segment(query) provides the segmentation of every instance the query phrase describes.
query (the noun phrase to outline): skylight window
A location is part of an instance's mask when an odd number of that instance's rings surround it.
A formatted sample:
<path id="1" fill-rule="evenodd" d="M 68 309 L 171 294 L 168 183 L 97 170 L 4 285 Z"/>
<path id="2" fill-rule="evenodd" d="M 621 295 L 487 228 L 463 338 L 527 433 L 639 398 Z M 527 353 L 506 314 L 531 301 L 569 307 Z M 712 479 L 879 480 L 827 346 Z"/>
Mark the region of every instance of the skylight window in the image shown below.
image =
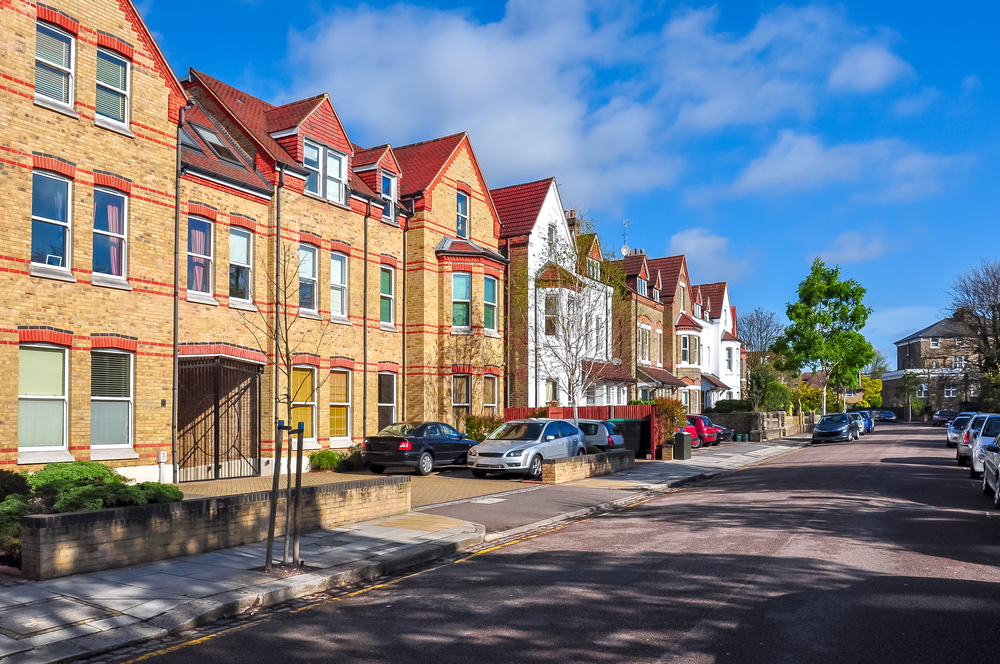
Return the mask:
<path id="1" fill-rule="evenodd" d="M 180 143 L 185 148 L 195 150 L 202 153 L 201 149 L 193 138 L 185 129 L 180 129 Z"/>
<path id="2" fill-rule="evenodd" d="M 193 126 L 201 138 L 207 143 L 220 159 L 240 165 L 242 164 L 236 155 L 225 142 L 221 139 L 217 133 L 202 127 Z"/>

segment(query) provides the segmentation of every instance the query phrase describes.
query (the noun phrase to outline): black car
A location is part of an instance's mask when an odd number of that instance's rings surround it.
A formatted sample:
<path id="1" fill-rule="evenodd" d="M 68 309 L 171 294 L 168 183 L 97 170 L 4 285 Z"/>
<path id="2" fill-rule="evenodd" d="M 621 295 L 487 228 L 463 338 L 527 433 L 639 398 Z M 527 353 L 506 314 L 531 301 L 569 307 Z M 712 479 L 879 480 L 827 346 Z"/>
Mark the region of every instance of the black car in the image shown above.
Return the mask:
<path id="1" fill-rule="evenodd" d="M 860 432 L 847 413 L 834 413 L 825 415 L 815 426 L 812 436 L 812 443 L 828 441 L 850 441 L 860 437 Z"/>
<path id="2" fill-rule="evenodd" d="M 388 466 L 413 466 L 419 475 L 426 476 L 436 467 L 448 465 L 465 465 L 468 451 L 475 443 L 464 434 L 460 433 L 450 425 L 438 422 L 407 422 L 390 424 L 373 436 L 366 437 L 362 445 L 362 458 L 373 473 L 383 473 Z"/>
<path id="3" fill-rule="evenodd" d="M 932 426 L 945 426 L 947 425 L 958 416 L 958 412 L 950 410 L 937 410 L 932 417 Z"/>

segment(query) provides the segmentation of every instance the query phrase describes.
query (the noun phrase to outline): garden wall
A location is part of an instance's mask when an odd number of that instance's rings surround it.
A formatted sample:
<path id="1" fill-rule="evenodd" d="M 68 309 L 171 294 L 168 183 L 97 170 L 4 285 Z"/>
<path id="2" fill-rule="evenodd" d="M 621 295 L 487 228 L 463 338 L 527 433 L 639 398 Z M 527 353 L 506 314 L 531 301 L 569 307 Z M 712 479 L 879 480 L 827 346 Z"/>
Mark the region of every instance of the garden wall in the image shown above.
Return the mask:
<path id="1" fill-rule="evenodd" d="M 712 422 L 732 429 L 735 434 L 749 435 L 749 440 L 753 442 L 765 442 L 788 436 L 811 432 L 816 420 L 816 415 L 811 412 L 806 413 L 801 416 L 795 415 L 788 415 L 782 411 L 772 412 L 726 413 L 712 413 L 708 415 Z"/>
<path id="2" fill-rule="evenodd" d="M 553 459 L 543 461 L 542 470 L 542 484 L 559 484 L 614 473 L 635 467 L 635 455 L 633 451 L 622 450 L 590 455 L 586 455 Z"/>
<path id="3" fill-rule="evenodd" d="M 77 574 L 125 567 L 262 541 L 267 538 L 270 492 L 258 492 L 230 496 L 84 512 L 25 516 L 22 522 L 22 573 L 26 579 L 42 580 Z M 389 476 L 354 481 L 302 487 L 302 532 L 328 528 L 406 512 L 410 510 L 411 492 L 410 477 Z M 282 489 L 278 503 L 278 534 L 283 534 L 283 521 L 287 492 Z"/>

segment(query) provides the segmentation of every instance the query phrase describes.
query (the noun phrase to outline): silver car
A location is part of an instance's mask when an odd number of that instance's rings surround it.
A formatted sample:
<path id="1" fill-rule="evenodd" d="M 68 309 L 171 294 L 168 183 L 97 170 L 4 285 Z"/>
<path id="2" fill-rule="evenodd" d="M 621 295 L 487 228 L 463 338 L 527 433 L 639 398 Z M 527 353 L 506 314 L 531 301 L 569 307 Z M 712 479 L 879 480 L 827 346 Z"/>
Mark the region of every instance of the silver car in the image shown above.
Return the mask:
<path id="1" fill-rule="evenodd" d="M 552 420 L 537 418 L 529 418 L 505 423 L 492 432 L 486 439 L 468 450 L 467 464 L 475 477 L 485 477 L 489 472 L 520 473 L 536 479 L 541 476 L 543 460 L 587 454 L 583 433 L 571 423 L 563 420 Z"/>
<path id="2" fill-rule="evenodd" d="M 949 424 L 946 431 L 947 441 L 947 447 L 956 447 L 963 434 L 966 427 L 975 413 L 962 413 Z"/>
<path id="3" fill-rule="evenodd" d="M 982 474 L 984 469 L 985 453 L 985 445 L 997 444 L 997 439 L 1000 434 L 1000 415 L 995 414 L 991 414 L 986 420 L 981 429 L 973 444 L 970 464 L 970 477 L 977 480 Z"/>
<path id="4" fill-rule="evenodd" d="M 613 423 L 600 420 L 579 419 L 576 426 L 584 433 L 586 447 L 595 447 L 604 451 L 625 450 L 625 443 L 623 435 L 619 432 Z"/>
<path id="5" fill-rule="evenodd" d="M 956 460 L 959 466 L 964 466 L 968 464 L 972 457 L 972 448 L 979 433 L 984 423 L 988 417 L 988 414 L 979 413 L 970 419 L 959 439 L 956 452 Z"/>

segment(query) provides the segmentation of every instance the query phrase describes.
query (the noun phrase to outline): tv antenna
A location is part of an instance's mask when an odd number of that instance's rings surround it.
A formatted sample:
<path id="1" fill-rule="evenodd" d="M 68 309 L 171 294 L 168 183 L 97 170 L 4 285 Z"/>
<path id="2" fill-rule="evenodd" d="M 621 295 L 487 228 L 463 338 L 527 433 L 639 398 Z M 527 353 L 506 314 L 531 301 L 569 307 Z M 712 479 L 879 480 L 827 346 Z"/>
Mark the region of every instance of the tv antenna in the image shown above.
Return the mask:
<path id="1" fill-rule="evenodd" d="M 620 251 L 623 257 L 627 256 L 631 253 L 631 249 L 627 243 L 627 228 L 631 221 L 631 220 L 624 219 L 622 221 L 623 231 L 622 235 L 623 239 L 623 245 Z"/>

